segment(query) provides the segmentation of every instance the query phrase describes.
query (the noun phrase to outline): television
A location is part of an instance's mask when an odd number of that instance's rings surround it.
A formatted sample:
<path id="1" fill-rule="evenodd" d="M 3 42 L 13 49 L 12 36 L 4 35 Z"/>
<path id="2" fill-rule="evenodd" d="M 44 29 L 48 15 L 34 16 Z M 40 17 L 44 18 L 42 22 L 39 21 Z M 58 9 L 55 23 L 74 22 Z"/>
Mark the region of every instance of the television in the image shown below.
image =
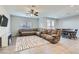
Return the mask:
<path id="1" fill-rule="evenodd" d="M 2 15 L 1 22 L 1 26 L 6 27 L 7 27 L 8 22 L 8 18 L 4 15 Z"/>
<path id="2" fill-rule="evenodd" d="M 0 14 L 0 26 L 1 24 L 2 16 Z"/>

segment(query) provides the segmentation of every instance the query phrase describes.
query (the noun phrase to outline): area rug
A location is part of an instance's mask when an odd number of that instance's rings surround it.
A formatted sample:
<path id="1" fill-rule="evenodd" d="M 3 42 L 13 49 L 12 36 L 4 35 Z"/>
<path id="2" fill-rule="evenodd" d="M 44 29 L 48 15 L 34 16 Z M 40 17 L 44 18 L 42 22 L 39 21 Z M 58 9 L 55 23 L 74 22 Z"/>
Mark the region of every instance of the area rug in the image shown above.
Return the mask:
<path id="1" fill-rule="evenodd" d="M 37 36 L 24 36 L 22 37 L 17 37 L 16 42 L 16 51 L 20 51 L 26 49 L 32 48 L 43 45 L 50 43 L 44 39 Z"/>

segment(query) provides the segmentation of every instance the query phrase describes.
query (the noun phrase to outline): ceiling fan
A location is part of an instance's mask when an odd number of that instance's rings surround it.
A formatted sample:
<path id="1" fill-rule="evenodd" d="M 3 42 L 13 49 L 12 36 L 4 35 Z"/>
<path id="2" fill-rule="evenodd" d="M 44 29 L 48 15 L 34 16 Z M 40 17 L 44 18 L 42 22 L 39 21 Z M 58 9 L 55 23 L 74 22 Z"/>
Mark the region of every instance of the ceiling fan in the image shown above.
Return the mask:
<path id="1" fill-rule="evenodd" d="M 25 14 L 31 14 L 35 16 L 38 16 L 39 11 L 38 13 L 35 9 L 36 6 L 31 6 L 33 7 L 29 10 L 31 11 L 27 11 L 29 12 Z"/>
<path id="2" fill-rule="evenodd" d="M 33 9 L 30 10 L 31 14 L 32 14 L 36 16 L 38 16 L 38 12 Z"/>

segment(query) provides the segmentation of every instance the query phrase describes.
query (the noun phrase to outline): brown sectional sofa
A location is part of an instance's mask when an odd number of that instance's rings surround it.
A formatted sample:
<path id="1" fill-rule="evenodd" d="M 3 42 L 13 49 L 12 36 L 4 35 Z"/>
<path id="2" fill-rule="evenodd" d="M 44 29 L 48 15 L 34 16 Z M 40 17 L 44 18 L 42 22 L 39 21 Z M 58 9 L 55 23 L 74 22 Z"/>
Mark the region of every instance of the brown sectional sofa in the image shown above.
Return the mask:
<path id="1" fill-rule="evenodd" d="M 46 40 L 47 40 L 52 43 L 55 44 L 59 42 L 61 34 L 61 30 L 59 29 L 32 29 L 26 30 L 20 29 L 19 32 L 20 37 L 21 36 L 32 35 L 36 35 L 40 37 L 45 39 Z"/>

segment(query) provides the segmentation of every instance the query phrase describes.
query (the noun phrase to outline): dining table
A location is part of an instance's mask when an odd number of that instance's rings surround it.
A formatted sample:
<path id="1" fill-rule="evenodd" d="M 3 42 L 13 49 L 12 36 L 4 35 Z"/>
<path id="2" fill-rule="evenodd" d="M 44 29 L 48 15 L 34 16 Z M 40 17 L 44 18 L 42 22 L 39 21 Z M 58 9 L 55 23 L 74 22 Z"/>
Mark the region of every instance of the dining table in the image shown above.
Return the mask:
<path id="1" fill-rule="evenodd" d="M 64 33 L 67 33 L 69 39 L 73 38 L 75 31 L 71 30 L 64 30 Z"/>

